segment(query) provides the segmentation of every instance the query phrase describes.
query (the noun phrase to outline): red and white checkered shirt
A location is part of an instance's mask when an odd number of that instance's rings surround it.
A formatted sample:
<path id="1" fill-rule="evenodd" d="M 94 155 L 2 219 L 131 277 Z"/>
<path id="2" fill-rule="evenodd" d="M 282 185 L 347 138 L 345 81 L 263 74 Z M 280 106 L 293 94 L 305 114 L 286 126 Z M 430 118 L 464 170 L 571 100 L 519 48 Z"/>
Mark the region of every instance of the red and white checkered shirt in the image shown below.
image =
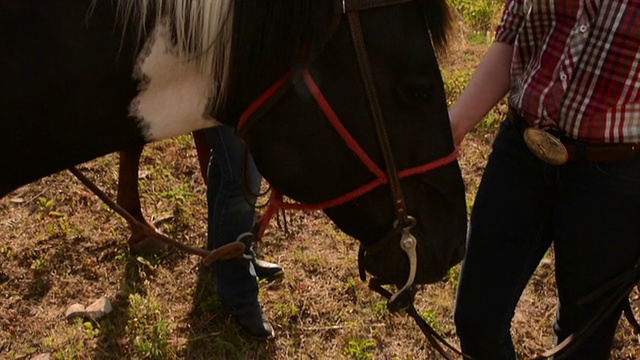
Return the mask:
<path id="1" fill-rule="evenodd" d="M 556 128 L 572 138 L 590 142 L 640 142 L 640 0 L 507 0 L 501 23 L 497 28 L 496 41 L 515 45 L 511 71 L 511 95 L 510 102 L 533 127 Z"/>

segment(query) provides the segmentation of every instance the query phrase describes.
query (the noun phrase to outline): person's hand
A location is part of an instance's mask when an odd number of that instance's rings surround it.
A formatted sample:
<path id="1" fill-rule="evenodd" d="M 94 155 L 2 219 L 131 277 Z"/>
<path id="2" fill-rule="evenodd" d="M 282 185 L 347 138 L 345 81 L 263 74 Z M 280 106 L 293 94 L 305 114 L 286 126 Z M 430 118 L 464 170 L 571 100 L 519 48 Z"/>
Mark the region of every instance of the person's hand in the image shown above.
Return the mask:
<path id="1" fill-rule="evenodd" d="M 457 119 L 455 115 L 450 112 L 449 115 L 450 119 L 450 123 L 453 140 L 454 146 L 459 149 L 461 143 L 466 135 L 468 131 L 464 122 Z"/>

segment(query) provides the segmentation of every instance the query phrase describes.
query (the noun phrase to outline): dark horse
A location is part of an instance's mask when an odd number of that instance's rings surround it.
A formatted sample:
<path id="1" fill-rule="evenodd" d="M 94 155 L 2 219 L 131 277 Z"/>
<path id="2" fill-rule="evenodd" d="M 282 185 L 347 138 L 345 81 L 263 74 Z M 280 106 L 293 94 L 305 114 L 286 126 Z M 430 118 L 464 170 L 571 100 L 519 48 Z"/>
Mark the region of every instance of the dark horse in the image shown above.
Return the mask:
<path id="1" fill-rule="evenodd" d="M 304 204 L 326 203 L 325 213 L 345 232 L 360 240 L 364 247 L 362 262 L 366 270 L 386 283 L 404 284 L 414 271 L 416 284 L 439 281 L 463 255 L 466 224 L 463 185 L 452 142 L 442 82 L 434 49 L 445 46 L 448 11 L 444 0 L 301 0 L 279 1 L 249 0 L 236 1 L 156 0 L 0 0 L 0 135 L 0 196 L 39 178 L 108 153 L 222 123 L 238 128 L 264 177 L 276 191 Z M 398 244 L 417 240 L 417 256 Z"/>

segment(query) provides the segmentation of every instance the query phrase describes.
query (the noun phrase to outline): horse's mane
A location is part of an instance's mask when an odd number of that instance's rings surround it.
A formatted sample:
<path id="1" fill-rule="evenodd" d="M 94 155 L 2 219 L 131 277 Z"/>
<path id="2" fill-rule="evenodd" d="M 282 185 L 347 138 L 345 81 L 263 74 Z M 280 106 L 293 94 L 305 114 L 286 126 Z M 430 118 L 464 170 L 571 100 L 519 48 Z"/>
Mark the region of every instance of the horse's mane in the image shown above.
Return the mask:
<path id="1" fill-rule="evenodd" d="M 449 38 L 451 34 L 453 16 L 451 9 L 446 0 L 422 0 L 422 4 L 427 22 L 432 42 L 435 49 L 438 53 L 444 53 L 446 50 Z"/>
<path id="2" fill-rule="evenodd" d="M 234 6 L 234 15 L 231 70 L 227 88 L 229 94 L 245 93 L 250 98 L 258 97 L 260 92 L 286 73 L 295 63 L 300 62 L 305 53 L 313 52 L 324 37 L 330 20 L 332 2 L 328 0 L 296 0 L 278 1 L 256 0 L 238 0 Z M 238 98 L 230 97 L 219 115 L 230 123 L 236 121 L 240 115 L 237 111 L 247 105 L 238 103 Z M 247 84 L 252 84 L 251 89 L 258 91 L 250 94 Z"/>
<path id="3" fill-rule="evenodd" d="M 214 58 L 220 56 L 215 54 L 218 48 L 214 47 L 216 43 L 227 44 L 231 36 L 230 29 L 231 23 L 230 19 L 233 0 L 214 0 L 210 1 L 200 0 L 117 0 L 117 7 L 118 17 L 125 28 L 130 27 L 137 31 L 138 41 L 142 40 L 149 31 L 149 27 L 153 28 L 158 20 L 165 21 L 172 31 L 179 55 L 195 60 L 206 73 L 211 73 L 212 64 L 216 62 Z"/>
<path id="4" fill-rule="evenodd" d="M 299 45 L 305 42 L 313 42 L 312 38 L 324 27 L 330 1 L 304 0 L 271 1 L 263 0 L 114 0 L 120 24 L 127 34 L 133 33 L 137 38 L 137 47 L 142 46 L 144 41 L 160 20 L 170 29 L 178 52 L 177 56 L 195 61 L 202 74 L 212 79 L 214 99 L 214 111 L 224 104 L 227 96 L 229 84 L 233 83 L 228 78 L 234 69 L 248 65 L 231 66 L 231 56 L 253 59 L 251 69 L 270 69 L 270 66 L 284 60 L 288 64 L 299 52 Z M 240 79 L 240 83 L 248 84 Z"/>
<path id="5" fill-rule="evenodd" d="M 303 46 L 312 47 L 318 44 L 325 34 L 331 12 L 332 0 L 288 0 L 284 1 L 256 0 L 115 0 L 118 18 L 124 29 L 133 30 L 139 45 L 154 28 L 158 21 L 164 21 L 171 31 L 179 56 L 195 61 L 203 75 L 212 79 L 215 97 L 214 112 L 235 107 L 227 102 L 229 94 L 235 94 L 247 85 L 286 71 L 294 63 L 299 60 Z M 422 0 L 432 42 L 437 50 L 443 50 L 446 46 L 450 17 L 449 9 L 445 0 Z M 233 117 L 239 114 L 224 114 Z"/>
<path id="6" fill-rule="evenodd" d="M 283 75 L 294 63 L 301 61 L 301 53 L 312 53 L 325 37 L 332 11 L 333 0 L 293 0 L 281 1 L 259 0 L 238 0 L 234 6 L 235 12 L 233 30 L 231 74 L 229 78 L 230 94 L 236 94 L 249 84 L 254 84 L 264 78 L 272 78 Z M 445 53 L 451 30 L 452 14 L 446 0 L 418 0 L 423 10 L 433 46 L 438 53 Z M 236 99 L 230 98 L 222 112 L 227 121 L 235 121 L 240 115 L 237 111 L 240 104 L 232 104 Z M 251 96 L 256 98 L 260 93 L 256 93 Z M 267 88 L 263 83 L 262 89 Z"/>
<path id="7" fill-rule="evenodd" d="M 118 20 L 124 30 L 123 35 L 132 33 L 135 38 L 137 47 L 141 47 L 149 34 L 161 20 L 170 29 L 176 48 L 177 56 L 195 63 L 204 77 L 211 79 L 212 87 L 211 93 L 216 95 L 212 106 L 217 107 L 222 102 L 224 91 L 222 84 L 226 83 L 229 68 L 232 31 L 233 0 L 115 0 Z"/>

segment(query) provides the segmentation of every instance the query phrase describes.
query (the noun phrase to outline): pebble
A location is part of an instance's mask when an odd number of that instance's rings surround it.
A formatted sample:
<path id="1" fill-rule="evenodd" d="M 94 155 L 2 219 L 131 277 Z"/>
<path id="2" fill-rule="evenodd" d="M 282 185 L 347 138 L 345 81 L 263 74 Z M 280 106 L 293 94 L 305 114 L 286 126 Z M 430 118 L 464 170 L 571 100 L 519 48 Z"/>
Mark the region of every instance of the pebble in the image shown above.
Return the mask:
<path id="1" fill-rule="evenodd" d="M 112 311 L 112 307 L 111 303 L 108 298 L 102 297 L 90 305 L 85 308 L 85 306 L 81 304 L 77 303 L 72 305 L 68 307 L 65 313 L 65 318 L 70 321 L 74 320 L 76 318 L 81 317 L 96 321 L 108 314 Z"/>
<path id="2" fill-rule="evenodd" d="M 65 313 L 65 317 L 68 321 L 72 321 L 76 318 L 80 317 L 84 317 L 85 313 L 85 306 L 81 304 L 74 304 L 67 308 L 67 309 Z"/>
<path id="3" fill-rule="evenodd" d="M 87 307 L 85 311 L 85 315 L 92 320 L 98 320 L 104 316 L 112 311 L 112 307 L 110 302 L 108 298 L 103 297 L 98 300 L 92 304 Z"/>

